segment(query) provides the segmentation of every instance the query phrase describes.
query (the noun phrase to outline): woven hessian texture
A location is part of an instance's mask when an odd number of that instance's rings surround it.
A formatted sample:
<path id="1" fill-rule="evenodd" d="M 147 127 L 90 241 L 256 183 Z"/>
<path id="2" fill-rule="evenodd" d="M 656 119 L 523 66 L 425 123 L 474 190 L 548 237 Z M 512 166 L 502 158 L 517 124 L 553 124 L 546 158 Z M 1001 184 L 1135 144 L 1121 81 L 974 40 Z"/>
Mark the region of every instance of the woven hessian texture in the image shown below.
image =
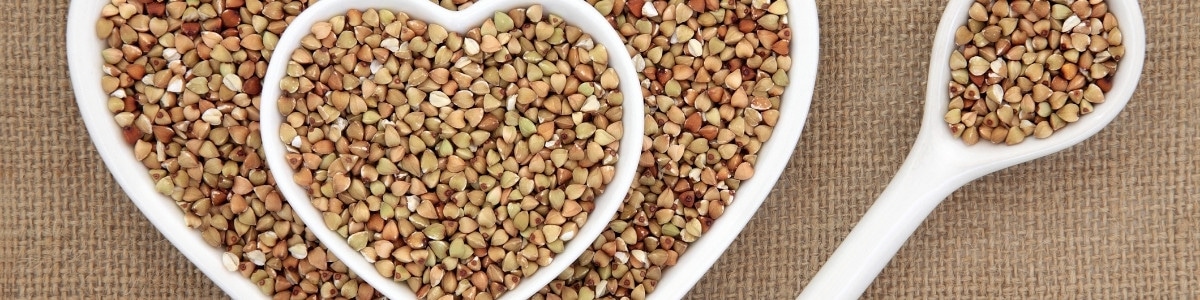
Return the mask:
<path id="1" fill-rule="evenodd" d="M 1200 123 L 1200 23 L 1200 1 L 1164 0 L 1142 2 L 1147 24 L 1148 55 L 1142 80 L 1133 100 L 1108 129 L 1074 148 L 981 178 L 956 191 L 922 225 L 866 293 L 865 298 L 1067 298 L 1071 299 L 1200 298 Z M 159 234 L 122 193 L 90 143 L 70 89 L 64 41 L 68 1 L 6 1 L 0 5 L 0 147 L 0 298 L 217 298 L 225 296 Z M 689 295 L 696 299 L 789 299 L 795 297 L 897 170 L 918 131 L 930 44 L 944 1 L 819 0 L 822 36 L 820 73 L 806 132 L 772 195 L 723 257 Z"/>

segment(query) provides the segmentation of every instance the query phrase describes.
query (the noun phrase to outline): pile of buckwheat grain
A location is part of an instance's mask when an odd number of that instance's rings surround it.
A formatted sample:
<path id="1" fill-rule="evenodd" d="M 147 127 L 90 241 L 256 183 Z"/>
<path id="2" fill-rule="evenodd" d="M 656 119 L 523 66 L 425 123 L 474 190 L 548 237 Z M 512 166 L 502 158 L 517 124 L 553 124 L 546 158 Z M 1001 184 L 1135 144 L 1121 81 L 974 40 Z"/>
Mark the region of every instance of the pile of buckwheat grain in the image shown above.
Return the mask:
<path id="1" fill-rule="evenodd" d="M 347 268 L 326 252 L 298 222 L 277 192 L 260 150 L 257 103 L 266 62 L 287 23 L 309 3 L 304 1 L 218 0 L 151 2 L 115 0 L 102 13 L 96 33 L 107 41 L 103 85 L 110 94 L 109 107 L 135 150 L 135 157 L 145 161 L 161 192 L 176 199 L 191 224 L 215 247 L 225 248 L 227 267 L 238 269 L 275 298 L 334 297 L 378 298 L 368 285 L 347 275 Z M 587 0 L 617 28 L 638 68 L 646 103 L 646 146 L 640 158 L 639 175 L 617 216 L 583 256 L 535 299 L 646 298 L 666 270 L 700 237 L 734 199 L 738 185 L 753 175 L 757 154 L 778 120 L 782 92 L 788 84 L 790 34 L 786 0 L 659 0 Z M 430 0 L 447 8 L 464 8 L 474 0 Z"/>
<path id="2" fill-rule="evenodd" d="M 197 229 L 208 244 L 225 250 L 222 260 L 228 270 L 238 271 L 276 299 L 317 297 L 326 298 L 377 298 L 373 288 L 348 273 L 347 267 L 327 252 L 305 228 L 278 192 L 261 151 L 258 104 L 261 80 L 275 42 L 293 17 L 309 4 L 305 1 L 236 0 L 156 2 L 115 0 L 103 7 L 96 29 L 97 36 L 105 41 L 102 87 L 109 95 L 108 106 L 138 160 L 144 162 L 159 192 L 174 199 L 184 213 L 187 226 Z"/>
<path id="3" fill-rule="evenodd" d="M 1028 135 L 1043 139 L 1094 110 L 1094 105 L 1103 103 L 1117 69 L 1117 63 L 1124 54 L 1123 37 L 1116 19 L 1103 0 L 978 0 L 970 7 L 968 23 L 957 29 L 954 42 L 957 48 L 951 55 L 949 62 L 952 78 L 948 88 L 951 100 L 944 118 L 955 137 L 971 146 L 981 140 L 1010 145 L 1021 143 Z"/>
<path id="4" fill-rule="evenodd" d="M 622 130 L 622 101 L 615 70 L 608 67 L 608 50 L 558 16 L 545 14 L 541 5 L 496 13 L 479 27 L 462 34 L 390 10 L 354 10 L 315 25 L 292 56 L 280 86 L 285 92 L 279 103 L 286 120 L 281 129 L 281 139 L 290 146 L 287 160 L 297 172 L 293 179 L 310 193 L 327 226 L 346 238 L 351 248 L 364 254 L 382 275 L 407 283 L 420 298 L 439 299 L 445 296 L 492 300 L 550 262 L 582 227 L 594 205 L 593 200 L 613 178 Z"/>
<path id="5" fill-rule="evenodd" d="M 624 204 L 605 232 L 573 266 L 543 290 L 535 299 L 642 299 L 657 288 L 656 284 L 666 269 L 674 265 L 690 243 L 696 241 L 735 199 L 737 189 L 743 181 L 752 177 L 758 153 L 779 119 L 782 93 L 789 83 L 791 30 L 787 24 L 788 8 L 786 1 L 745 0 L 741 1 L 696 0 L 648 1 L 592 1 L 598 11 L 606 16 L 624 39 L 640 73 L 647 111 L 645 134 L 648 144 L 640 160 L 639 175 Z"/>

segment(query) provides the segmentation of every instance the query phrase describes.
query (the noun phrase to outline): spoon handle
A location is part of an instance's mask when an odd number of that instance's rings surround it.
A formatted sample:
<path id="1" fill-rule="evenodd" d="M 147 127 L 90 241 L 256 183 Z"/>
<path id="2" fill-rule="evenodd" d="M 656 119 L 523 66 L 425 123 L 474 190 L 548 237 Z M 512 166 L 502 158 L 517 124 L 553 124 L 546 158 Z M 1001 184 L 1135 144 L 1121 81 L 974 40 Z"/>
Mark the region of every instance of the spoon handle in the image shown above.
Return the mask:
<path id="1" fill-rule="evenodd" d="M 859 297 L 931 211 L 948 195 L 975 177 L 964 174 L 954 167 L 955 155 L 944 155 L 934 148 L 919 146 L 926 143 L 918 142 L 892 181 L 799 296 L 797 300 L 820 299 L 854 299 Z"/>

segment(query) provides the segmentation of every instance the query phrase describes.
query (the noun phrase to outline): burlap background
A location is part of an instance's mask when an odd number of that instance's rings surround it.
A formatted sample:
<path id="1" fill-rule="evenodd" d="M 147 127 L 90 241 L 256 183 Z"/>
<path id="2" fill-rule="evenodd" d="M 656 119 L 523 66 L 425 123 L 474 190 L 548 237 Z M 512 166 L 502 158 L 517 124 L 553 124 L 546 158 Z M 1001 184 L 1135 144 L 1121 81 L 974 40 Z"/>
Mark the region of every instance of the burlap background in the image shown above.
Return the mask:
<path id="1" fill-rule="evenodd" d="M 1200 298 L 1200 145 L 1200 2 L 1187 0 L 1143 1 L 1150 50 L 1141 84 L 1133 100 L 1112 126 L 1083 144 L 1057 154 L 990 175 L 963 187 L 935 211 L 867 292 L 867 298 Z M 86 134 L 69 86 L 64 45 L 67 1 L 5 1 L 0 6 L 0 144 L 0 298 L 103 296 L 107 298 L 223 298 L 223 293 L 182 256 L 141 216 L 109 175 Z M 820 75 L 807 130 L 774 193 L 728 252 L 691 293 L 697 299 L 791 299 L 813 274 L 896 171 L 917 132 L 930 44 L 944 1 L 822 0 L 819 4 L 823 39 Z"/>

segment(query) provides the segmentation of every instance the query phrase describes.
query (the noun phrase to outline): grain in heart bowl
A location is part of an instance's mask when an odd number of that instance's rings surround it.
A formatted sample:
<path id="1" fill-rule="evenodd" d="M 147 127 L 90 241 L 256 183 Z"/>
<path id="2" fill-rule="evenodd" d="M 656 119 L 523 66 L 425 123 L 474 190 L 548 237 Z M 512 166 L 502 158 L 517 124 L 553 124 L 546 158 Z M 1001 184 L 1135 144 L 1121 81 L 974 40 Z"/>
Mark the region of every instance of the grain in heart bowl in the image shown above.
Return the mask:
<path id="1" fill-rule="evenodd" d="M 314 230 L 299 223 L 295 209 L 277 193 L 273 171 L 263 160 L 259 110 L 267 63 L 287 26 L 311 6 L 308 1 L 242 0 L 165 1 L 161 7 L 138 1 L 73 1 L 68 22 L 68 50 L 74 88 L 89 134 L 113 175 L 150 221 L 205 274 L 232 296 L 254 297 L 260 293 L 279 298 L 312 296 L 377 298 L 375 289 L 351 274 L 348 267 L 315 238 Z M 667 222 L 680 232 L 669 229 L 645 235 L 662 247 L 664 234 L 687 234 L 689 242 L 673 236 L 674 255 L 621 247 L 628 231 L 638 240 L 639 212 L 650 215 L 659 210 L 646 207 L 670 185 L 671 195 L 679 195 L 678 183 L 707 184 L 703 167 L 696 178 L 660 172 L 638 177 L 638 197 L 632 192 L 598 240 L 571 269 L 571 273 L 545 288 L 538 297 L 556 299 L 582 296 L 613 297 L 681 297 L 711 266 L 765 199 L 796 144 L 806 118 L 816 72 L 818 40 L 815 4 L 811 1 L 737 1 L 724 4 L 718 1 L 636 1 L 588 0 L 586 9 L 605 16 L 623 44 L 638 70 L 633 92 L 624 92 L 628 102 L 639 86 L 646 99 L 642 118 L 660 128 L 645 131 L 639 173 L 668 170 L 671 148 L 701 148 L 696 139 L 670 138 L 667 134 L 698 135 L 687 130 L 706 130 L 707 114 L 690 117 L 692 112 L 715 110 L 724 118 L 721 107 L 740 89 L 752 97 L 761 80 L 784 82 L 781 94 L 768 97 L 779 117 L 756 146 L 743 147 L 738 154 L 755 158 L 744 170 L 733 201 L 705 205 L 705 211 L 722 210 L 710 225 L 701 221 L 700 234 L 688 231 L 689 215 L 685 211 L 680 225 L 671 217 Z M 160 163 L 198 154 L 202 148 L 216 148 L 220 154 L 204 161 L 215 159 L 223 165 L 217 176 L 199 174 L 173 186 L 165 196 L 155 189 L 165 172 L 178 176 Z M 756 84 L 714 88 L 728 82 L 701 68 L 723 68 L 736 59 L 743 66 L 759 66 L 771 71 L 751 73 Z M 137 62 L 145 65 L 147 75 L 160 73 L 177 54 L 183 72 L 170 73 L 165 86 L 123 79 L 125 67 Z M 210 108 L 216 108 L 224 100 L 233 100 L 219 108 L 221 125 L 208 127 L 219 140 L 227 132 L 225 144 L 204 145 L 208 137 L 188 134 Z M 140 115 L 156 116 L 160 110 L 172 115 L 138 133 L 114 122 L 114 115 L 129 112 L 117 119 L 144 125 Z M 106 63 L 101 53 L 112 47 L 123 53 L 128 44 L 143 52 L 139 58 Z M 158 165 L 159 141 L 146 134 L 156 126 L 184 129 L 163 143 L 163 158 Z M 114 102 L 101 84 L 107 71 L 125 96 Z M 778 39 L 765 46 L 758 34 L 782 32 L 783 27 L 790 29 L 790 44 Z M 445 8 L 484 5 L 493 1 L 436 0 Z M 189 91 L 188 83 L 203 76 L 209 90 L 202 94 Z M 116 39 L 96 37 L 106 24 L 102 19 L 110 20 Z M 696 91 L 717 96 L 710 106 L 693 100 Z M 148 100 L 160 92 L 164 99 L 184 99 L 172 107 Z M 223 87 L 230 73 L 243 85 L 240 92 Z M 638 157 L 637 150 L 622 142 L 623 158 Z M 467 23 L 477 24 L 500 9 L 492 9 Z M 719 164 L 728 164 L 727 159 L 708 160 L 716 176 Z M 178 201 L 170 196 L 183 189 L 188 199 Z M 126 136 L 146 142 L 141 146 L 125 143 Z M 693 78 L 686 78 L 688 61 L 692 62 Z M 720 145 L 710 143 L 709 148 L 720 153 Z M 778 60 L 785 49 L 788 64 Z M 211 111 L 207 118 L 215 121 L 219 115 Z M 226 168 L 233 176 L 224 182 Z M 690 16 L 680 5 L 692 7 Z M 609 55 L 613 65 L 619 55 Z M 728 168 L 733 175 L 739 164 Z"/>
<path id="2" fill-rule="evenodd" d="M 277 105 L 284 119 L 279 136 L 286 145 L 288 166 L 296 171 L 293 180 L 307 191 L 327 227 L 335 230 L 383 275 L 405 283 L 420 298 L 438 299 L 446 294 L 488 299 L 515 287 L 526 276 L 549 264 L 576 235 L 594 207 L 594 200 L 615 175 L 620 141 L 624 133 L 618 73 L 608 66 L 608 50 L 580 29 L 537 6 L 497 12 L 480 26 L 461 34 L 403 13 L 377 9 L 353 10 L 314 25 L 287 62 L 286 73 L 278 85 L 284 92 Z"/>
<path id="3" fill-rule="evenodd" d="M 278 132 L 262 131 L 266 156 L 278 175 L 293 178 L 278 185 L 308 224 L 324 224 L 330 234 L 316 235 L 352 268 L 386 296 L 427 298 L 460 297 L 487 299 L 498 297 L 525 298 L 557 276 L 602 231 L 633 179 L 637 161 L 619 157 L 636 157 L 641 138 L 624 134 L 627 127 L 641 129 L 641 100 L 631 59 L 620 50 L 619 35 L 604 25 L 604 19 L 583 2 L 517 1 L 479 3 L 466 11 L 447 11 L 428 2 L 344 1 L 319 2 L 295 20 L 275 50 L 291 56 L 274 58 L 264 80 L 263 110 L 278 110 L 278 114 L 263 114 L 263 127 L 278 126 Z"/>
<path id="4" fill-rule="evenodd" d="M 141 211 L 178 249 L 229 294 L 244 297 L 269 294 L 277 298 L 316 296 L 332 298 L 373 298 L 378 294 L 321 245 L 276 190 L 274 180 L 262 156 L 258 122 L 261 79 L 278 37 L 297 14 L 308 6 L 308 1 L 133 1 L 72 1 L 68 27 L 68 57 L 75 91 L 84 118 L 97 149 L 118 182 Z"/>

